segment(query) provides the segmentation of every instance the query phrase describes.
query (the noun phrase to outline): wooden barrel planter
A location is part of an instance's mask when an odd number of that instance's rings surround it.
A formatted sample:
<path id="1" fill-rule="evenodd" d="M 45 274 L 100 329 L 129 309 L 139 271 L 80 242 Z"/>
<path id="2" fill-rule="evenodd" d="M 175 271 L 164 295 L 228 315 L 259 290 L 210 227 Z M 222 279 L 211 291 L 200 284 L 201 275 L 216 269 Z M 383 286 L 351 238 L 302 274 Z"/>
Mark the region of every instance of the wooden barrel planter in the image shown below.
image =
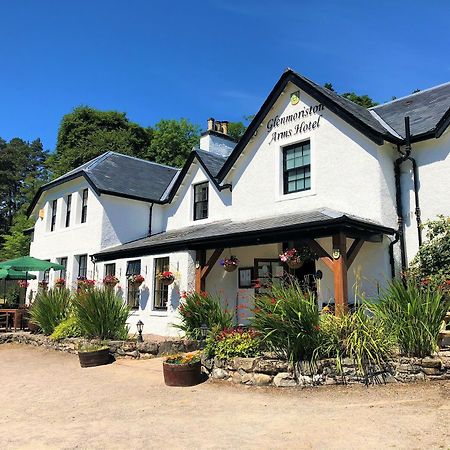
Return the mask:
<path id="1" fill-rule="evenodd" d="M 168 386 L 177 386 L 182 387 L 193 386 L 199 384 L 203 381 L 201 370 L 201 362 L 199 361 L 192 364 L 172 364 L 163 362 L 163 371 L 165 384 Z"/>
<path id="2" fill-rule="evenodd" d="M 113 361 L 108 348 L 99 350 L 86 352 L 78 352 L 79 359 L 81 367 L 85 368 L 88 367 L 93 367 L 108 364 Z"/>
<path id="3" fill-rule="evenodd" d="M 224 270 L 228 272 L 234 272 L 236 270 L 237 266 L 235 265 L 224 265 Z"/>

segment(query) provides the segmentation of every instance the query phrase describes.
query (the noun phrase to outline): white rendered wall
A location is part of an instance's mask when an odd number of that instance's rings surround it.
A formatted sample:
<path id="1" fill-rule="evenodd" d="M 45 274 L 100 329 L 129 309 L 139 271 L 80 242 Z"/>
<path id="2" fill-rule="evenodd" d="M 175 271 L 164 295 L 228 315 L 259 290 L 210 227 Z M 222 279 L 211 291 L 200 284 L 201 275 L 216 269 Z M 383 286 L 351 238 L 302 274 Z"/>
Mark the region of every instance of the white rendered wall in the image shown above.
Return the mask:
<path id="1" fill-rule="evenodd" d="M 418 165 L 419 193 L 422 223 L 434 219 L 441 214 L 450 217 L 450 130 L 449 129 L 438 139 L 432 139 L 412 144 L 412 151 L 411 156 L 416 159 Z M 407 161 L 401 165 L 402 175 L 402 194 L 404 215 L 406 247 L 408 264 L 413 259 L 418 249 L 418 241 L 413 184 L 412 167 L 411 162 Z M 425 229 L 422 234 L 424 241 L 426 238 Z"/>
<path id="2" fill-rule="evenodd" d="M 144 324 L 144 334 L 154 334 L 168 336 L 175 336 L 181 333 L 172 325 L 179 322 L 178 309 L 181 292 L 194 290 L 195 274 L 195 252 L 180 252 L 169 254 L 163 254 L 141 257 L 129 258 L 97 263 L 95 269 L 95 278 L 99 286 L 104 276 L 104 264 L 116 263 L 116 275 L 119 280 L 119 285 L 115 287 L 119 295 L 126 301 L 127 295 L 127 288 L 126 269 L 128 261 L 141 259 L 141 273 L 145 280 L 140 287 L 140 305 L 138 310 L 134 310 L 129 320 L 130 332 L 135 334 L 137 321 L 141 320 Z M 170 257 L 169 270 L 175 274 L 175 282 L 169 286 L 169 299 L 167 311 L 153 309 L 153 299 L 155 264 L 155 259 L 164 257 Z"/>

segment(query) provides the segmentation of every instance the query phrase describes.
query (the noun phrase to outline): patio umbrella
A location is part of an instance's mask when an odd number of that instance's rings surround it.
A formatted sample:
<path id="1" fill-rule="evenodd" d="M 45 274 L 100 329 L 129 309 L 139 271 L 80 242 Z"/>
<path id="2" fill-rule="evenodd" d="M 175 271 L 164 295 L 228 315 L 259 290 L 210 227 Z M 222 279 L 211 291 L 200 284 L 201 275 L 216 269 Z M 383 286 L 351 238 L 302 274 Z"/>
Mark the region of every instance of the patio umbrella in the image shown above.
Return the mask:
<path id="1" fill-rule="evenodd" d="M 64 270 L 64 266 L 54 263 L 48 261 L 42 260 L 28 256 L 18 258 L 0 262 L 0 269 L 12 269 L 16 271 L 32 272 L 35 271 L 46 271 L 50 269 L 59 270 Z"/>
<path id="2" fill-rule="evenodd" d="M 6 280 L 19 280 L 36 279 L 36 275 L 25 273 L 27 272 L 12 270 L 14 269 L 0 269 L 0 280 L 4 279 L 4 298 L 6 298 Z"/>

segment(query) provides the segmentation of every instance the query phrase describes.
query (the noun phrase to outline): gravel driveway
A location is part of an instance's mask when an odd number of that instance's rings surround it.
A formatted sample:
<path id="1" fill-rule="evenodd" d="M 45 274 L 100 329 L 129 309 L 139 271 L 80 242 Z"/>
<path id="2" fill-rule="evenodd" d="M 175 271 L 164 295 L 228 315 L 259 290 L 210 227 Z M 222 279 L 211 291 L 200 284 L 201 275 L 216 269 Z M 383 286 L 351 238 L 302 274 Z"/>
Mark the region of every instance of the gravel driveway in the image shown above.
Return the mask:
<path id="1" fill-rule="evenodd" d="M 0 347 L 0 365 L 2 376 L 0 399 L 0 449 L 26 448 L 30 449 L 53 448 L 101 449 L 254 448 L 321 448 L 325 449 L 450 448 L 450 383 L 440 382 L 369 387 L 359 386 L 294 389 L 259 388 L 231 385 L 225 382 L 208 382 L 192 388 L 169 388 L 163 384 L 161 360 L 118 360 L 112 365 L 86 369 L 79 368 L 78 356 L 24 346 L 4 345 Z"/>

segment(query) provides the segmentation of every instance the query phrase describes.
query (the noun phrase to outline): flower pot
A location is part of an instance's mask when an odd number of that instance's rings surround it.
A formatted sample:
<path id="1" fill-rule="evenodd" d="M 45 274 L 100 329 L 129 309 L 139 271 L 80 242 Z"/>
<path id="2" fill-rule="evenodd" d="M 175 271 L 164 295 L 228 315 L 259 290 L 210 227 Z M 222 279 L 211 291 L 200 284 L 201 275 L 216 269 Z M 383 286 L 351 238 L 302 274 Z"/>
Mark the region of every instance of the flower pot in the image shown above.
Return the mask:
<path id="1" fill-rule="evenodd" d="M 228 272 L 232 272 L 236 270 L 237 266 L 235 265 L 224 265 L 224 270 Z"/>
<path id="2" fill-rule="evenodd" d="M 201 362 L 199 361 L 193 364 L 172 364 L 163 362 L 163 371 L 165 384 L 169 386 L 179 386 L 183 387 L 188 386 L 193 386 L 198 384 L 202 382 Z"/>
<path id="3" fill-rule="evenodd" d="M 174 278 L 170 279 L 161 279 L 161 283 L 164 285 L 170 285 L 174 282 Z"/>
<path id="4" fill-rule="evenodd" d="M 304 262 L 300 260 L 292 260 L 287 263 L 289 268 L 294 269 L 298 269 L 302 267 Z"/>
<path id="5" fill-rule="evenodd" d="M 78 352 L 79 359 L 81 367 L 85 368 L 88 367 L 93 367 L 101 365 L 109 364 L 112 360 L 109 350 L 109 348 L 99 350 L 87 352 Z"/>

